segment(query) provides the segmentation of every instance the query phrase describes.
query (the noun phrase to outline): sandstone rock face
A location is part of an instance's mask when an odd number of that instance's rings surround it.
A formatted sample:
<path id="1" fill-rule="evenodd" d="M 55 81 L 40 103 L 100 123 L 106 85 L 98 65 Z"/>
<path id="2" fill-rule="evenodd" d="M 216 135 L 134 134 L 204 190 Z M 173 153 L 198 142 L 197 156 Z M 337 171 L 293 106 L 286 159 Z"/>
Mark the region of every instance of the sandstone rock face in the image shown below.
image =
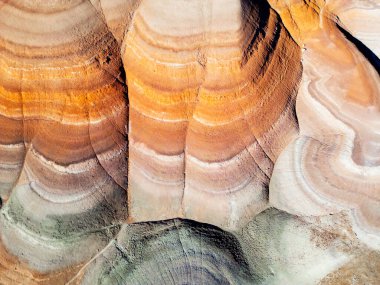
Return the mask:
<path id="1" fill-rule="evenodd" d="M 31 267 L 43 273 L 83 261 L 105 246 L 117 229 L 115 224 L 126 218 L 127 208 L 126 181 L 127 163 L 125 156 L 127 145 L 125 130 L 127 119 L 127 107 L 120 69 L 122 65 L 117 42 L 92 5 L 86 1 L 53 1 L 49 4 L 38 1 L 14 1 L 3 4 L 0 10 L 1 57 L 0 82 L 1 109 L 0 124 L 2 129 L 0 143 L 1 198 L 3 202 L 0 220 L 2 242 L 9 252 L 26 260 Z"/>
<path id="2" fill-rule="evenodd" d="M 299 37 L 299 42 L 304 46 L 303 59 L 304 72 L 297 99 L 297 115 L 300 127 L 300 135 L 281 155 L 275 166 L 270 188 L 270 201 L 273 206 L 297 215 L 322 215 L 336 213 L 346 209 L 351 211 L 354 228 L 358 236 L 371 247 L 380 249 L 380 158 L 380 138 L 379 134 L 380 126 L 380 88 L 379 71 L 366 57 L 372 56 L 353 39 L 351 34 L 329 19 L 333 17 L 325 7 L 316 8 L 319 12 L 319 22 L 306 29 Z M 308 17 L 312 18 L 316 12 L 312 11 L 308 13 L 296 14 L 292 17 L 292 29 L 298 29 L 298 25 Z M 378 64 L 380 59 L 376 58 Z"/>
<path id="3" fill-rule="evenodd" d="M 297 133 L 297 124 L 294 110 L 296 90 L 301 74 L 300 49 L 286 30 L 277 14 L 264 2 L 221 1 L 217 2 L 164 0 L 142 2 L 135 14 L 134 23 L 125 37 L 122 50 L 128 84 L 129 104 L 129 171 L 128 175 L 129 215 L 131 221 L 145 221 L 181 217 L 209 223 L 228 229 L 238 229 L 267 206 L 269 178 L 272 172 L 273 163 L 281 151 Z M 171 9 L 179 10 L 173 16 Z"/>
<path id="4" fill-rule="evenodd" d="M 380 4 L 372 1 L 343 0 L 315 1 L 283 0 L 9 0 L 1 0 L 0 8 L 0 284 L 374 284 L 380 284 L 380 46 L 378 42 L 380 22 Z"/>

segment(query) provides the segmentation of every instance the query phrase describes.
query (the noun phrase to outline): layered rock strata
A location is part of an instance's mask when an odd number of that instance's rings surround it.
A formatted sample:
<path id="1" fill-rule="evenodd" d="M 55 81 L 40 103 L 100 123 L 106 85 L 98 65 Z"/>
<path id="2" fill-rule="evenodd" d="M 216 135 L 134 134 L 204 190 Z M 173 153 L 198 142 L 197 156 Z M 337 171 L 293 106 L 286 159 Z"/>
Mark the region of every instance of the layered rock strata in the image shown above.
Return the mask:
<path id="1" fill-rule="evenodd" d="M 2 3 L 0 11 L 0 164 L 1 198 L 4 204 L 0 214 L 1 238 L 3 243 L 11 253 L 28 262 L 30 266 L 41 272 L 54 270 L 83 261 L 106 245 L 116 232 L 119 222 L 126 217 L 126 179 L 127 165 L 125 154 L 127 147 L 126 134 L 127 108 L 120 69 L 122 65 L 117 42 L 92 5 L 87 1 L 53 1 L 46 3 L 39 1 L 14 1 Z"/>
<path id="2" fill-rule="evenodd" d="M 134 222 L 183 217 L 216 225 L 226 229 L 235 229 L 242 226 L 268 205 L 268 185 L 274 162 L 281 151 L 297 133 L 297 124 L 294 111 L 296 89 L 301 73 L 300 50 L 283 26 L 279 17 L 265 1 L 224 1 L 165 1 L 144 1 L 135 13 L 134 21 L 124 40 L 122 51 L 128 82 L 130 108 L 128 196 L 129 219 Z"/>
<path id="3" fill-rule="evenodd" d="M 379 74 L 365 49 L 360 49 L 359 44 L 351 34 L 334 21 L 334 16 L 323 3 L 315 4 L 313 11 L 300 3 L 287 6 L 275 6 L 284 19 L 285 24 L 303 47 L 303 60 L 304 72 L 297 98 L 297 115 L 300 126 L 300 136 L 281 155 L 275 167 L 270 186 L 270 201 L 273 206 L 297 215 L 324 215 L 339 212 L 346 209 L 352 212 L 355 230 L 359 237 L 371 247 L 380 249 L 380 156 L 380 123 L 380 85 Z M 307 19 L 310 26 L 301 25 Z"/>
<path id="4" fill-rule="evenodd" d="M 380 246 L 380 139 L 379 135 L 380 63 L 377 43 L 378 5 L 370 1 L 336 0 L 322 1 L 276 0 L 262 1 L 234 0 L 50 0 L 0 1 L 0 284 L 323 284 L 379 284 Z"/>

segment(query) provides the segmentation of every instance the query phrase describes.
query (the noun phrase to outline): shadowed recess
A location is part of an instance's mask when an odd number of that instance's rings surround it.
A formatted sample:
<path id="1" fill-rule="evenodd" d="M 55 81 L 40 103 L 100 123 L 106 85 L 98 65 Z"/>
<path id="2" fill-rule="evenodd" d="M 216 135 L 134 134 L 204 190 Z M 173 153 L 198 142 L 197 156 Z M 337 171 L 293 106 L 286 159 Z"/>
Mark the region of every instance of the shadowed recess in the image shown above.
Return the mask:
<path id="1" fill-rule="evenodd" d="M 342 32 L 345 37 L 356 46 L 356 47 L 366 58 L 376 70 L 379 75 L 380 75 L 380 59 L 364 44 L 345 29 L 341 26 L 337 24 L 338 29 Z"/>

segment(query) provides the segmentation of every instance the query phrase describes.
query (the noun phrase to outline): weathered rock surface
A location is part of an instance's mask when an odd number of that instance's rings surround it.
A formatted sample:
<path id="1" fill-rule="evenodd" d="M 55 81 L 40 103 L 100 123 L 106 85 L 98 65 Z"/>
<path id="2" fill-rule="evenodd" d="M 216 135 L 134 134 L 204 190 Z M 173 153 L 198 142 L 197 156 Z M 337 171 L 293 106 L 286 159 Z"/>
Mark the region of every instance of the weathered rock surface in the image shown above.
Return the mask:
<path id="1" fill-rule="evenodd" d="M 288 23 L 290 30 L 297 31 L 303 21 L 310 19 L 310 27 L 302 27 L 303 31 L 299 33 L 298 40 L 303 47 L 303 77 L 297 97 L 297 115 L 300 127 L 300 135 L 281 155 L 275 166 L 270 188 L 270 199 L 271 205 L 296 215 L 321 215 L 340 212 L 345 209 L 352 211 L 355 233 L 370 247 L 380 249 L 380 113 L 380 83 L 378 70 L 367 57 L 372 56 L 362 49 L 351 35 L 332 20 L 332 15 L 322 3 L 314 9 L 298 13 L 290 8 L 279 8 L 280 13 L 293 15 Z"/>
<path id="2" fill-rule="evenodd" d="M 125 127 L 127 120 L 127 109 L 120 69 L 122 65 L 117 42 L 89 1 L 52 1 L 48 4 L 41 1 L 11 1 L 2 4 L 0 11 L 0 123 L 1 130 L 0 141 L 0 195 L 3 202 L 0 218 L 2 242 L 9 252 L 19 257 L 37 271 L 46 272 L 84 261 L 104 247 L 117 231 L 116 225 L 126 218 L 127 208 L 126 181 L 127 163 L 125 157 L 127 146 Z"/>
<path id="3" fill-rule="evenodd" d="M 134 23 L 125 37 L 122 52 L 128 82 L 129 114 L 129 142 L 128 205 L 130 221 L 146 221 L 182 217 L 213 224 L 226 229 L 238 229 L 268 205 L 268 186 L 274 162 L 281 151 L 297 134 L 297 124 L 294 110 L 296 90 L 301 74 L 300 49 L 292 39 L 274 10 L 264 1 L 221 1 L 217 2 L 164 0 L 166 1 L 143 1 L 135 14 Z"/>
<path id="4" fill-rule="evenodd" d="M 380 5 L 374 1 L 341 0 L 317 1 L 283 0 L 48 0 L 1 0 L 0 8 L 0 284 L 322 284 L 380 284 L 380 46 L 378 42 L 380 22 Z"/>

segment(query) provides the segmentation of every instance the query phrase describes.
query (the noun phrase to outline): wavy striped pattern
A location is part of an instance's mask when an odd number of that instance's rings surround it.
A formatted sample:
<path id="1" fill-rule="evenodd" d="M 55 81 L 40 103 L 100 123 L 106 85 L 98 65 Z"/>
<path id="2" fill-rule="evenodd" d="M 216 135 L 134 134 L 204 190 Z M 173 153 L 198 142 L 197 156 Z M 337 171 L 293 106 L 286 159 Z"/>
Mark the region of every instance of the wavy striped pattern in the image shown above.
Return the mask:
<path id="1" fill-rule="evenodd" d="M 268 185 L 274 162 L 280 152 L 297 133 L 297 124 L 294 111 L 296 88 L 301 75 L 300 50 L 285 29 L 276 13 L 264 2 L 252 2 L 226 1 L 222 3 L 198 1 L 146 1 L 141 4 L 135 15 L 134 22 L 124 41 L 122 51 L 127 76 L 130 105 L 129 162 L 129 218 L 132 222 L 183 217 L 214 224 L 227 229 L 236 229 L 243 225 L 267 206 Z M 174 16 L 172 10 L 178 11 Z"/>
<path id="2" fill-rule="evenodd" d="M 297 99 L 297 114 L 300 125 L 300 137 L 287 147 L 280 157 L 275 167 L 270 187 L 270 201 L 273 206 L 297 215 L 324 215 L 347 210 L 352 213 L 354 229 L 356 233 L 367 246 L 376 249 L 380 249 L 380 138 L 379 134 L 380 124 L 380 84 L 379 75 L 370 54 L 360 46 L 355 38 L 333 21 L 334 15 L 322 4 L 317 8 L 306 13 L 299 14 L 291 9 L 279 10 L 281 14 L 292 13 L 293 24 L 299 25 L 308 18 L 314 18 L 313 28 L 303 34 L 300 40 L 305 48 L 303 55 L 304 73 Z M 287 25 L 291 26 L 290 20 Z"/>
<path id="3" fill-rule="evenodd" d="M 9 251 L 27 261 L 34 268 L 43 272 L 58 269 L 65 265 L 80 262 L 107 244 L 116 229 L 113 225 L 126 217 L 126 178 L 127 164 L 125 153 L 127 146 L 125 125 L 127 120 L 127 112 L 118 43 L 98 14 L 96 9 L 87 1 L 52 1 L 48 4 L 33 1 L 2 2 L 0 13 L 0 124 L 2 132 L 0 138 L 0 197 L 5 203 L 0 218 L 2 241 Z M 88 251 L 80 250 L 87 243 Z"/>
<path id="4" fill-rule="evenodd" d="M 377 284 L 380 260 L 380 128 L 379 121 L 380 92 L 377 20 L 378 5 L 374 1 L 338 0 L 322 1 L 274 0 L 0 0 L 0 284 L 67 285 L 92 284 L 259 284 Z"/>

